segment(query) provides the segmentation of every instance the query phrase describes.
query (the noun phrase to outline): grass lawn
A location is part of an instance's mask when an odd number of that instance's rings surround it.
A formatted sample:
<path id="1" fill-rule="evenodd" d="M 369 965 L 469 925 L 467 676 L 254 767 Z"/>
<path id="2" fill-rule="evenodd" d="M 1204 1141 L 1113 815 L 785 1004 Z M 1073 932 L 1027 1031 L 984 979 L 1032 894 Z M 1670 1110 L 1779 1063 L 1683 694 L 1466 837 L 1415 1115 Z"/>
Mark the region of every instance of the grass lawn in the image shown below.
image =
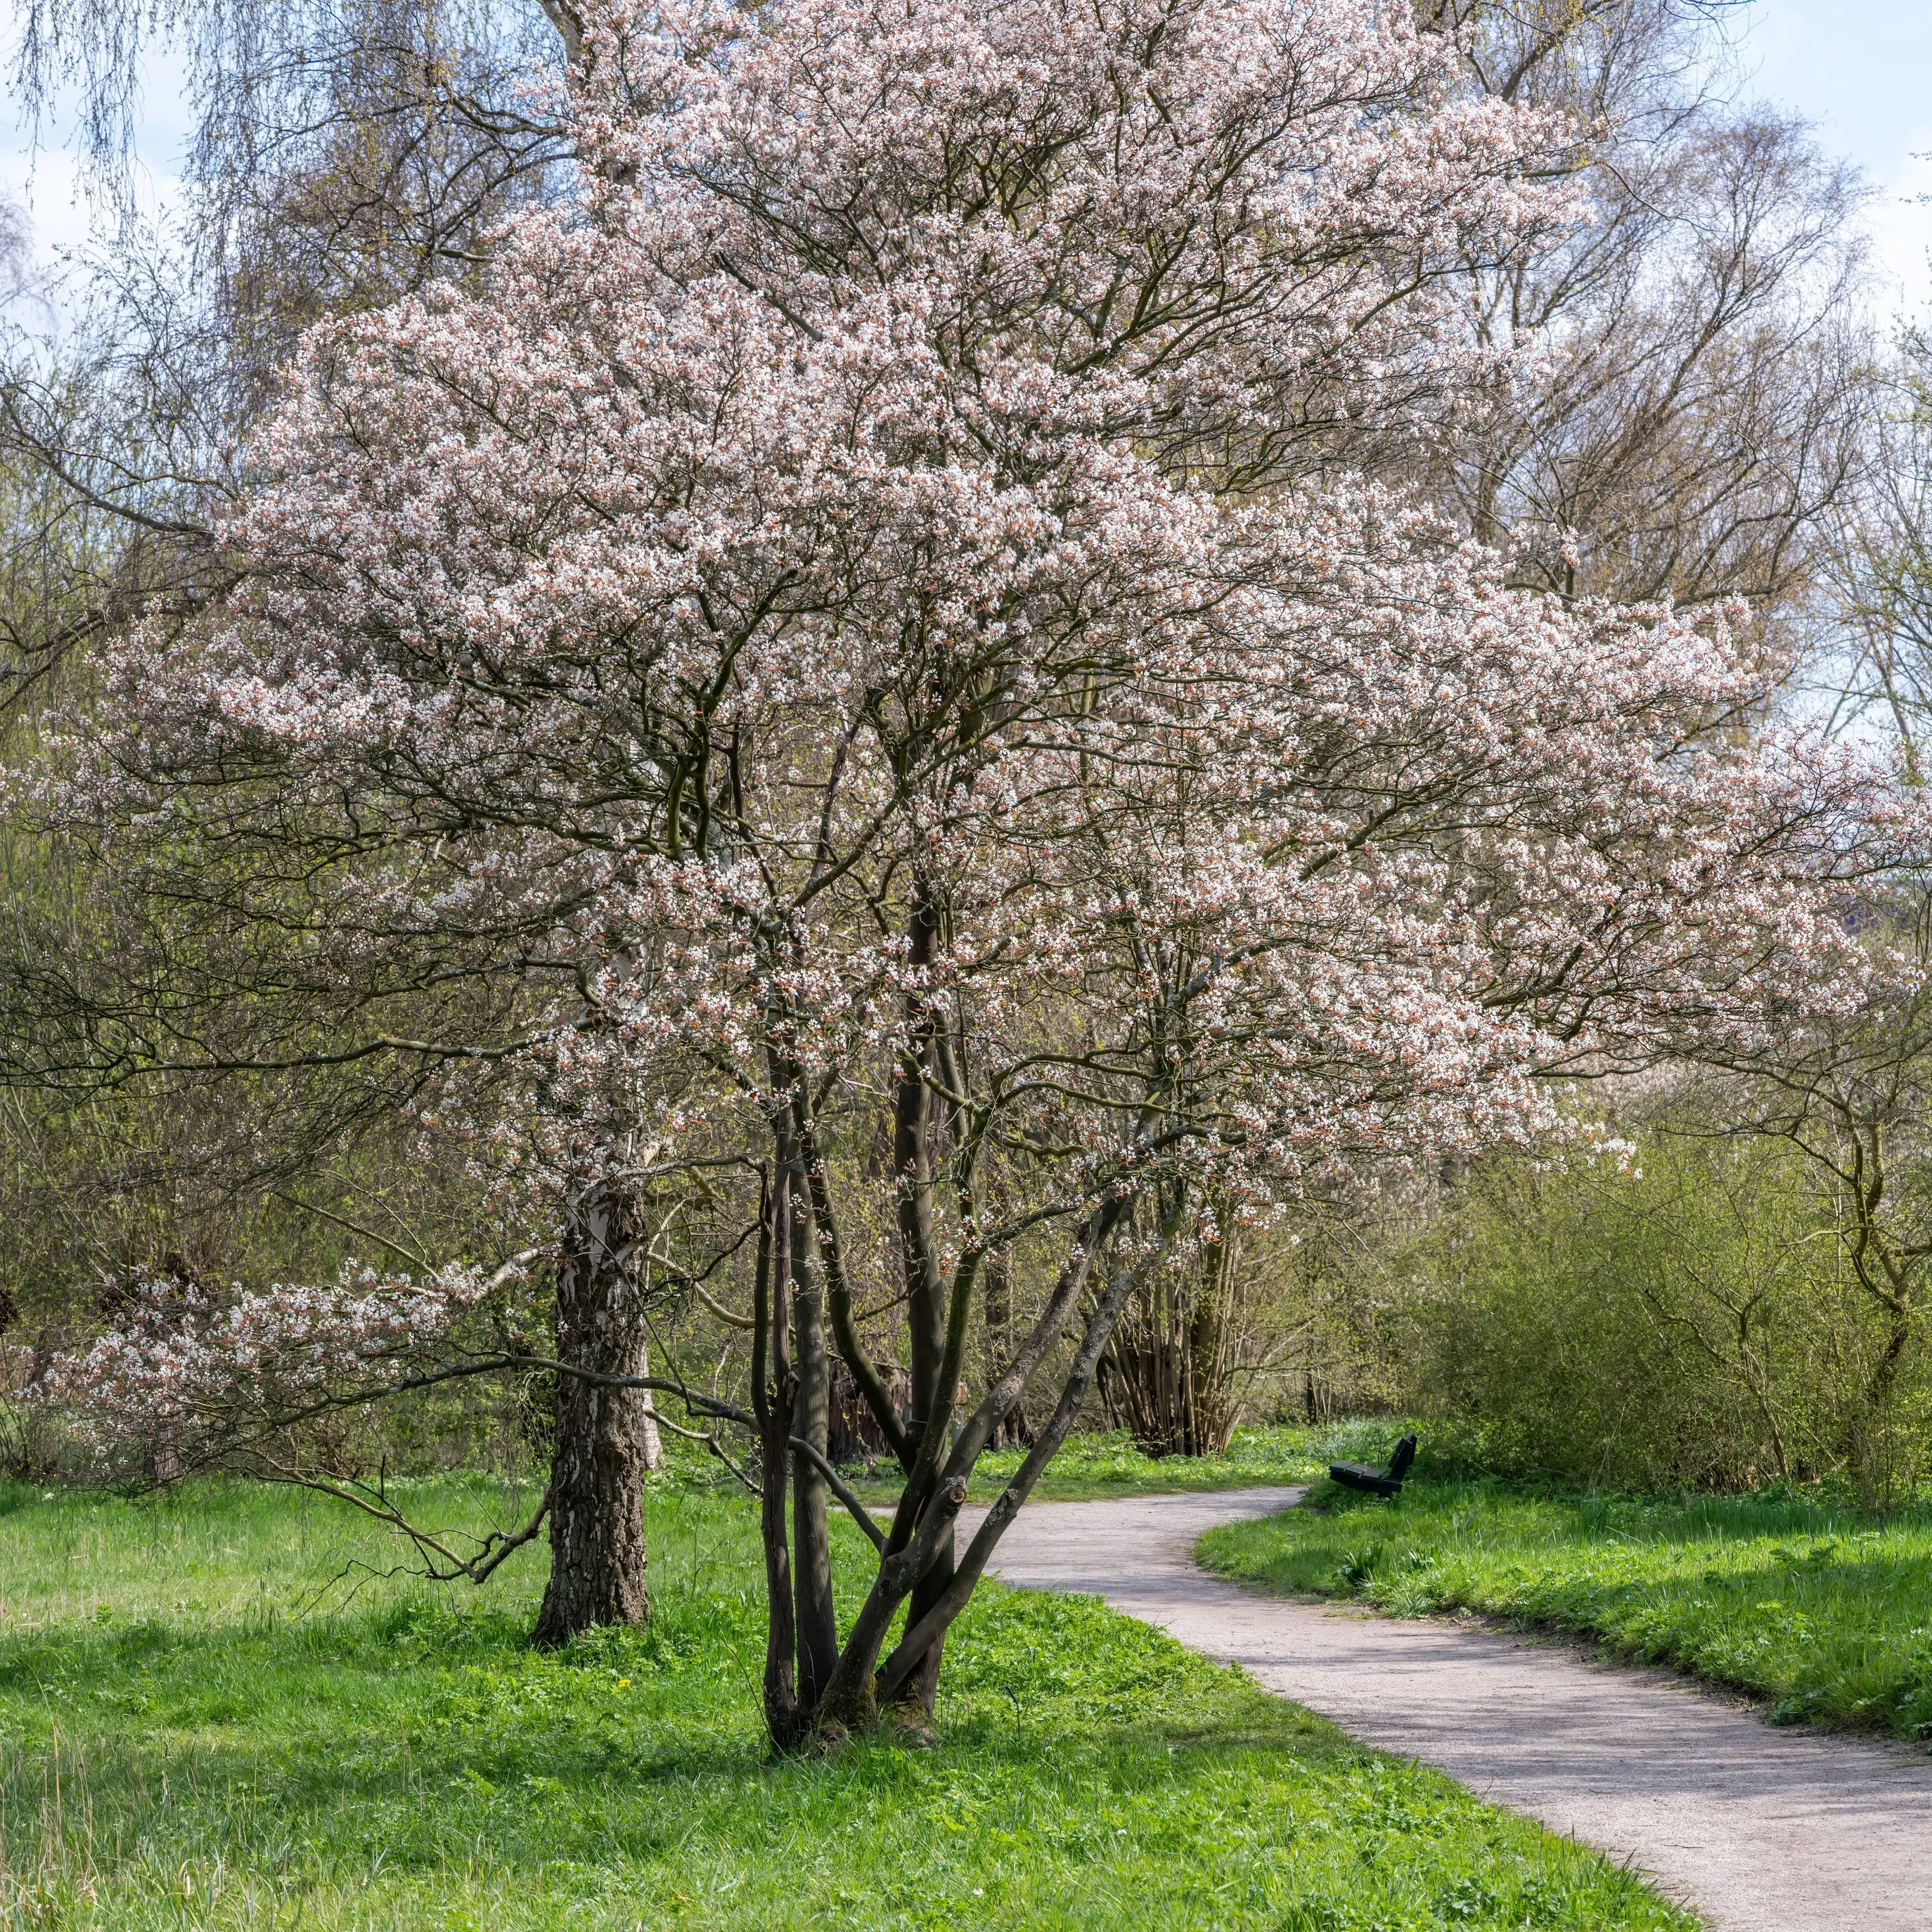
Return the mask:
<path id="1" fill-rule="evenodd" d="M 1042 1474 L 1032 1494 L 1037 1501 L 1084 1500 L 1132 1495 L 1215 1490 L 1280 1484 L 1309 1483 L 1322 1475 L 1328 1462 L 1352 1451 L 1333 1447 L 1348 1432 L 1276 1425 L 1236 1429 L 1226 1451 L 1221 1456 L 1151 1458 L 1139 1452 L 1124 1432 L 1070 1436 Z M 983 1454 L 973 1473 L 969 1500 L 991 1502 L 1024 1459 L 1024 1450 L 1016 1448 Z M 874 1466 L 872 1479 L 860 1479 L 854 1485 L 870 1504 L 882 1504 L 897 1497 L 897 1472 L 887 1457 Z"/>
<path id="2" fill-rule="evenodd" d="M 533 1550 L 483 1592 L 438 1591 L 384 1570 L 396 1550 L 323 1501 L 209 1484 L 154 1502 L 0 1489 L 0 1927 L 128 1932 L 221 1927 L 279 1932 L 750 1928 L 1262 1928 L 1317 1932 L 1426 1932 L 1447 1928 L 1689 1928 L 1693 1922 L 1600 1859 L 1480 1803 L 1440 1777 L 1354 1748 L 1330 1726 L 1092 1602 L 985 1589 L 956 1636 L 935 1746 L 868 1742 L 812 1761 L 768 1762 L 756 1713 L 761 1630 L 751 1508 L 739 1498 L 670 1480 L 651 1493 L 655 1612 L 651 1624 L 538 1657 L 522 1642 L 544 1568 Z M 493 1486 L 453 1480 L 418 1488 L 423 1514 L 474 1521 Z"/>
<path id="3" fill-rule="evenodd" d="M 1204 1561 L 1232 1576 L 1285 1592 L 1358 1598 L 1402 1616 L 1462 1609 L 1587 1634 L 1628 1657 L 1676 1664 L 1713 1681 L 1763 1696 L 1776 1720 L 1888 1730 L 1901 1737 L 1932 1740 L 1932 1508 L 1897 1514 L 1883 1522 L 1802 1497 L 1642 1497 L 1526 1491 L 1491 1481 L 1412 1480 L 1400 1498 L 1385 1503 L 1322 1484 L 1308 1499 L 1327 1514 L 1306 1510 L 1210 1532 L 1201 1545 Z"/>

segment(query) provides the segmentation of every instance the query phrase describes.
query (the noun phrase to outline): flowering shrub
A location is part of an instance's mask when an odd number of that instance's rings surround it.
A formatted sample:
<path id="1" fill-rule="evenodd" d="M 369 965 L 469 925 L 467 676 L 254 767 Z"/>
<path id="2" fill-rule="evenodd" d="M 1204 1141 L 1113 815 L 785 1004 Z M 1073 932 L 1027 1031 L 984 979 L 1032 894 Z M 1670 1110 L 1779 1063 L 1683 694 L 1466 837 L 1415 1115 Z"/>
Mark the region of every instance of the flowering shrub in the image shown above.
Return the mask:
<path id="1" fill-rule="evenodd" d="M 170 1475 L 240 1448 L 266 1423 L 328 1408 L 394 1384 L 412 1369 L 437 1360 L 452 1323 L 502 1281 L 458 1267 L 430 1284 L 350 1270 L 332 1287 L 278 1286 L 266 1292 L 216 1291 L 192 1280 L 139 1268 L 112 1294 L 110 1324 L 88 1346 L 56 1356 L 33 1389 L 36 1399 L 71 1406 L 110 1467 L 134 1451 L 150 1466 Z"/>
<path id="2" fill-rule="evenodd" d="M 172 868 L 212 815 L 230 866 L 254 860 L 243 926 L 299 935 L 287 972 L 344 1014 L 338 1058 L 383 1055 L 416 1067 L 424 1130 L 469 1135 L 482 1178 L 561 1205 L 701 1199 L 719 1234 L 673 1265 L 693 1277 L 742 1254 L 732 1316 L 753 1338 L 744 1422 L 760 1436 L 774 1612 L 766 1703 L 777 1734 L 932 1680 L 944 1631 L 1074 1413 L 1122 1303 L 1156 1270 L 1340 1170 L 1526 1137 L 1550 1123 L 1547 1075 L 1760 1034 L 1796 1004 L 1841 1000 L 1864 966 L 1837 922 L 1838 895 L 1894 831 L 1864 772 L 1798 734 L 1750 730 L 1782 676 L 1730 614 L 1608 609 L 1512 590 L 1503 560 L 1337 464 L 1353 436 L 1447 436 L 1511 354 L 1475 342 L 1457 290 L 1468 264 L 1532 247 L 1569 213 L 1550 174 L 1582 130 L 1455 89 L 1454 44 L 1366 0 L 962 0 L 910 9 L 852 0 L 589 9 L 578 74 L 583 200 L 512 224 L 483 292 L 442 289 L 310 335 L 257 452 L 263 483 L 229 532 L 250 578 L 210 620 L 140 627 L 109 664 L 115 728 L 74 750 L 79 777 L 56 801 L 139 865 Z M 850 1637 L 837 1644 L 813 1446 L 835 1348 L 905 1472 L 904 1501 Z M 248 1382 L 263 1311 L 111 1337 L 74 1386 Z M 1052 1361 L 1053 1415 L 956 1570 L 951 1518 L 992 1428 Z M 965 1339 L 987 1266 L 1052 1238 L 1009 1361 L 965 1398 Z M 326 1304 L 350 1362 L 442 1332 L 448 1296 L 373 1287 Z M 902 1313 L 910 1400 L 892 1400 L 854 1286 Z M 506 988 L 484 1038 L 447 1018 L 448 988 Z M 796 1665 L 784 1496 L 802 1488 Z M 608 1391 L 639 1379 L 621 1350 L 569 1370 Z M 300 1298 L 272 1361 L 316 1364 Z M 649 1243 L 578 1240 L 628 1282 Z M 909 1596 L 908 1636 L 874 1675 L 886 1626 Z"/>

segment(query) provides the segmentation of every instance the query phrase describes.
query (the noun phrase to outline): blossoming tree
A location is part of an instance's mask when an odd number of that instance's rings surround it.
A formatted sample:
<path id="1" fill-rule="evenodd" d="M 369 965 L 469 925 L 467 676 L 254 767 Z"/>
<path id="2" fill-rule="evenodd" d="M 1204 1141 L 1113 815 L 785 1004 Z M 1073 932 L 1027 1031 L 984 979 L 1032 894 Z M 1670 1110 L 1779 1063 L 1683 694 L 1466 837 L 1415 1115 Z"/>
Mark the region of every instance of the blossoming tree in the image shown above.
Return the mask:
<path id="1" fill-rule="evenodd" d="M 401 1055 L 437 1073 L 424 1126 L 468 1131 L 493 1181 L 556 1204 L 560 1417 L 545 1638 L 638 1610 L 638 1400 L 657 1385 L 755 1444 L 771 1612 L 764 1708 L 782 1745 L 934 1701 L 946 1630 L 1082 1405 L 1119 1310 L 1141 1282 L 1349 1162 L 1407 1160 L 1536 1130 L 1551 1072 L 1751 1029 L 1856 967 L 1828 915 L 1863 832 L 1856 775 L 1748 723 L 1778 676 L 1718 619 L 1605 612 L 1510 591 L 1498 559 L 1346 475 L 1336 454 L 1362 436 L 1450 436 L 1478 377 L 1456 276 L 1562 224 L 1562 199 L 1534 184 L 1570 133 L 1543 117 L 1454 95 L 1452 50 L 1370 0 L 786 0 L 764 10 L 682 1 L 586 11 L 577 80 L 584 197 L 512 227 L 484 295 L 434 294 L 311 338 L 259 454 L 265 483 L 230 534 L 251 575 L 216 621 L 137 636 L 113 667 L 121 718 L 76 793 L 136 866 L 180 866 L 184 818 L 217 800 L 227 853 L 260 854 L 247 915 L 298 936 L 301 974 L 344 995 L 338 1055 Z M 357 1396 L 435 1352 L 475 1278 L 344 1290 L 332 1356 L 315 1300 L 292 1298 L 310 1392 Z M 653 1297 L 698 1294 L 745 1342 L 742 1402 L 644 1367 Z M 904 1473 L 889 1530 L 851 1504 L 824 1452 L 835 1358 Z M 250 1300 L 247 1360 L 197 1327 L 184 1420 L 212 1412 L 290 1346 L 273 1296 Z M 980 1450 L 1028 1390 L 1048 1412 L 1022 1465 L 962 1550 L 954 1523 Z M 496 1031 L 458 1038 L 387 1028 L 391 995 L 482 982 L 506 988 Z M 1035 1284 L 1008 1361 L 971 1383 L 968 1340 L 991 1263 Z M 843 1643 L 835 1616 L 828 1490 L 852 1506 L 876 1549 Z M 124 1330 L 70 1372 L 123 1401 L 166 1336 Z"/>

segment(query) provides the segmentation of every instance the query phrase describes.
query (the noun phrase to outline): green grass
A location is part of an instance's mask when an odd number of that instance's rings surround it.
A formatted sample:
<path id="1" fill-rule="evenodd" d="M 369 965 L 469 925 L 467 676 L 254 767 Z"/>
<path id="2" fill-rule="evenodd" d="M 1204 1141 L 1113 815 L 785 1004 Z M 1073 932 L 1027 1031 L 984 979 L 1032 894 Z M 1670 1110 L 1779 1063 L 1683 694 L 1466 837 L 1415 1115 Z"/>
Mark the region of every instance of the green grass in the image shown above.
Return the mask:
<path id="1" fill-rule="evenodd" d="M 1210 1532 L 1201 1545 L 1204 1561 L 1232 1576 L 1286 1592 L 1361 1598 L 1399 1616 L 1462 1609 L 1587 1634 L 1628 1658 L 1672 1664 L 1767 1700 L 1772 1718 L 1932 1739 L 1932 1510 L 1922 1508 L 1881 1521 L 1802 1496 L 1646 1497 L 1534 1492 L 1490 1481 L 1423 1479 L 1387 1504 L 1322 1484 L 1308 1498 L 1312 1508 Z"/>
<path id="2" fill-rule="evenodd" d="M 1219 1456 L 1152 1458 L 1139 1452 L 1124 1432 L 1070 1436 L 1042 1474 L 1032 1494 L 1039 1501 L 1077 1500 L 1183 1491 L 1206 1491 L 1313 1480 L 1340 1452 L 1329 1448 L 1330 1438 L 1317 1430 L 1276 1425 L 1235 1430 L 1226 1453 Z M 1023 1460 L 1026 1451 L 1016 1448 L 982 1454 L 970 1480 L 970 1500 L 989 1502 L 998 1496 Z M 856 1486 L 871 1503 L 896 1496 L 898 1484 L 889 1461 L 874 1465 L 872 1478 Z"/>
<path id="3" fill-rule="evenodd" d="M 0 1490 L 0 1926 L 138 1932 L 249 1928 L 257 1932 L 540 1932 L 694 1928 L 1247 1928 L 1427 1932 L 1447 1928 L 1688 1928 L 1693 1922 L 1600 1859 L 1485 1805 L 1440 1777 L 1356 1748 L 1328 1725 L 1091 1601 L 983 1589 L 952 1644 L 936 1745 L 880 1738 L 814 1760 L 770 1762 L 758 1724 L 755 1686 L 763 1639 L 752 1513 L 742 1500 L 670 1481 L 652 1486 L 653 1621 L 540 1657 L 523 1644 L 544 1562 L 532 1550 L 484 1592 L 438 1592 L 386 1569 L 394 1549 L 324 1502 L 212 1484 L 157 1502 Z M 474 1520 L 490 1486 L 454 1481 L 415 1486 L 412 1504 L 429 1518 Z"/>

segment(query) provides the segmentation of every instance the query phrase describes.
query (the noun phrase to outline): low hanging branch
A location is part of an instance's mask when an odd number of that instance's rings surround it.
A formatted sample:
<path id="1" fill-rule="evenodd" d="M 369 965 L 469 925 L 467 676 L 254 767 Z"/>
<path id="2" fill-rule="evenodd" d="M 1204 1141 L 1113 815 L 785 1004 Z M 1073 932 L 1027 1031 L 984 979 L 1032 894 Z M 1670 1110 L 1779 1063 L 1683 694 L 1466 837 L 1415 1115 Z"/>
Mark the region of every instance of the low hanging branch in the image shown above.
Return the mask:
<path id="1" fill-rule="evenodd" d="M 405 1538 L 427 1560 L 423 1574 L 432 1581 L 448 1582 L 461 1579 L 478 1586 L 486 1582 L 511 1555 L 536 1538 L 549 1510 L 550 1496 L 546 1488 L 536 1510 L 520 1528 L 508 1532 L 494 1530 L 485 1532 L 475 1554 L 466 1557 L 456 1550 L 446 1535 L 435 1535 L 409 1520 L 389 1499 L 381 1485 L 373 1492 L 364 1484 L 346 1478 L 332 1479 L 278 1462 L 262 1455 L 258 1471 L 277 1482 L 316 1492 L 344 1502 Z"/>

